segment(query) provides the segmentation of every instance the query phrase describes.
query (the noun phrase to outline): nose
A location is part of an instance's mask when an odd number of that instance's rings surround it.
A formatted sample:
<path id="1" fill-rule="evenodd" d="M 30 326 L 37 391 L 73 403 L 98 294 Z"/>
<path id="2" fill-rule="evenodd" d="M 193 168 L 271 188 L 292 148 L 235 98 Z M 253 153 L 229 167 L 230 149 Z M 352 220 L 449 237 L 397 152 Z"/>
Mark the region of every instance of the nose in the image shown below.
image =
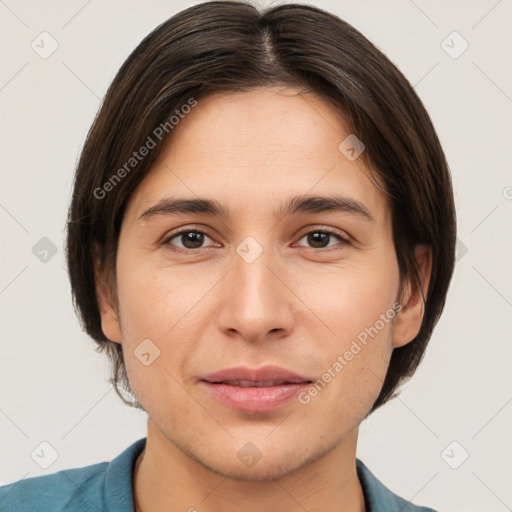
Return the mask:
<path id="1" fill-rule="evenodd" d="M 264 250 L 255 261 L 246 260 L 237 253 L 234 254 L 234 266 L 224 282 L 223 298 L 218 316 L 218 325 L 222 332 L 234 338 L 238 337 L 252 343 L 285 337 L 292 332 L 294 319 L 293 310 L 293 294 L 286 282 L 286 275 L 276 258 L 272 255 L 270 250 Z"/>

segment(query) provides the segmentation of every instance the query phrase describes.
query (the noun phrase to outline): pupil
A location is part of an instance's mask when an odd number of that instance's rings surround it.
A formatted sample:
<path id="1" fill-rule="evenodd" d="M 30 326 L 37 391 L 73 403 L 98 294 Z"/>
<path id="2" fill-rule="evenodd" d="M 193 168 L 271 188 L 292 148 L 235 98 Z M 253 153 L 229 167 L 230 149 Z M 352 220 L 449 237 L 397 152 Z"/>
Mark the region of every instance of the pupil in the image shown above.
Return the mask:
<path id="1" fill-rule="evenodd" d="M 327 233 L 316 232 L 308 235 L 308 241 L 312 246 L 316 248 L 320 247 L 324 247 L 327 245 L 329 234 Z"/>
<path id="2" fill-rule="evenodd" d="M 184 246 L 189 249 L 197 248 L 201 246 L 203 242 L 203 235 L 202 233 L 194 232 L 188 232 L 187 234 L 181 235 L 183 236 L 182 241 Z"/>

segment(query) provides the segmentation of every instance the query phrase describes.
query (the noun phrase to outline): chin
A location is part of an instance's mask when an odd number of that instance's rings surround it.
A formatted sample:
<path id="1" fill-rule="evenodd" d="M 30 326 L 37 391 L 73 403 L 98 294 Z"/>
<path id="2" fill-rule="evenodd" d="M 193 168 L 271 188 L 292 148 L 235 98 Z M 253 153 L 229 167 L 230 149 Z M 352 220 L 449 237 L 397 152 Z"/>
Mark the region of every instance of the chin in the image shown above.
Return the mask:
<path id="1" fill-rule="evenodd" d="M 329 451 L 329 447 L 306 445 L 299 443 L 297 447 L 290 446 L 285 447 L 268 443 L 259 452 L 249 442 L 241 447 L 228 447 L 224 446 L 220 448 L 220 453 L 216 450 L 210 451 L 206 456 L 196 453 L 189 455 L 205 468 L 217 474 L 230 479 L 240 481 L 270 481 L 280 479 L 290 475 L 308 465 L 313 463 L 322 457 Z M 249 454 L 253 457 L 251 461 Z"/>
<path id="2" fill-rule="evenodd" d="M 241 481 L 257 481 L 266 482 L 280 479 L 292 474 L 305 465 L 308 461 L 294 457 L 276 457 L 274 454 L 273 460 L 265 460 L 264 455 L 253 467 L 245 467 L 238 459 L 234 462 L 227 465 L 225 460 L 218 464 L 206 465 L 209 469 L 220 475 L 227 477 L 232 480 Z"/>

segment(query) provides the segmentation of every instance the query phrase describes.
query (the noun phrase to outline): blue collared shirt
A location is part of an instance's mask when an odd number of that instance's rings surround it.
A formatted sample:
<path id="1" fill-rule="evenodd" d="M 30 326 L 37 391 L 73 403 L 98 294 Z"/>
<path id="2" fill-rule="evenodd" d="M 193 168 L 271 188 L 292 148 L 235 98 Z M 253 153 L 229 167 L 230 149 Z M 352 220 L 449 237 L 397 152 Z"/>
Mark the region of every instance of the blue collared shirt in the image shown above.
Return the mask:
<path id="1" fill-rule="evenodd" d="M 134 512 L 132 477 L 135 461 L 146 445 L 146 438 L 142 438 L 131 445 L 109 463 L 103 462 L 79 468 L 69 469 L 50 474 L 25 479 L 0 487 L 0 512 Z M 364 494 L 367 512 L 437 512 L 430 508 L 416 506 L 393 493 L 374 476 L 361 460 L 356 459 L 357 472 Z"/>

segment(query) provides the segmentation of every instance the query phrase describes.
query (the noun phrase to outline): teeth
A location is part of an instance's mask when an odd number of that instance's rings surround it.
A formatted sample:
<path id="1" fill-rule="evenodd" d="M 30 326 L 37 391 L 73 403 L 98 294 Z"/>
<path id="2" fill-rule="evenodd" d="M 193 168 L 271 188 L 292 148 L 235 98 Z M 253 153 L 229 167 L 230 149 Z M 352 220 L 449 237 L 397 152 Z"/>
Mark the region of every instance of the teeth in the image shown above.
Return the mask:
<path id="1" fill-rule="evenodd" d="M 280 380 L 262 381 L 255 382 L 253 381 L 246 381 L 240 380 L 242 381 L 235 381 L 223 382 L 233 386 L 246 387 L 265 387 L 279 385 L 286 383 L 287 381 Z"/>

